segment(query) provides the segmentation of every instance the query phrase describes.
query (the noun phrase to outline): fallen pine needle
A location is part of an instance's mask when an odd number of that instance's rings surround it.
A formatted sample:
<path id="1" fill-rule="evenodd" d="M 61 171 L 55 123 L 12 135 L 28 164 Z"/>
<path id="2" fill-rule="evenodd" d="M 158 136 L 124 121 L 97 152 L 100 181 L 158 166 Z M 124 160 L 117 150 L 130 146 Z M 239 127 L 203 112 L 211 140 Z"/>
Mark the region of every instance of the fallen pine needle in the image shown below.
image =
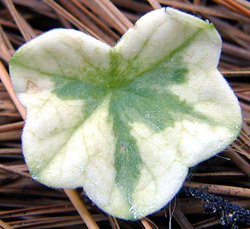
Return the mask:
<path id="1" fill-rule="evenodd" d="M 64 189 L 64 190 L 68 197 L 71 201 L 74 206 L 85 223 L 88 228 L 91 229 L 97 229 L 99 228 L 92 216 L 89 212 L 86 207 L 83 203 L 79 195 L 76 190 L 70 189 Z"/>

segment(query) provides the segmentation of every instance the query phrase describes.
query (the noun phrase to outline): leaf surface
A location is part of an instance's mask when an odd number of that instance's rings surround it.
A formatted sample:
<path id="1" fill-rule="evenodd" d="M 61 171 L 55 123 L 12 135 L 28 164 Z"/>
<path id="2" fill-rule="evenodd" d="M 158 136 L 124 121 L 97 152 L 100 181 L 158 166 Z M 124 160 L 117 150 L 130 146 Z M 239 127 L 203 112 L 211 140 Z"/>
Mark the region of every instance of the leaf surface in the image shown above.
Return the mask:
<path id="1" fill-rule="evenodd" d="M 141 18 L 134 27 L 128 30 L 115 47 L 111 47 L 81 32 L 65 29 L 58 29 L 47 32 L 21 47 L 11 60 L 10 70 L 13 84 L 20 101 L 27 109 L 27 118 L 22 138 L 24 155 L 31 173 L 36 180 L 49 186 L 57 188 L 70 188 L 83 187 L 90 199 L 102 209 L 113 216 L 130 220 L 137 220 L 160 209 L 170 201 L 179 190 L 186 177 L 189 168 L 223 150 L 238 136 L 241 126 L 241 113 L 237 99 L 228 85 L 217 69 L 221 48 L 221 39 L 213 25 L 188 14 L 169 8 L 151 11 Z"/>

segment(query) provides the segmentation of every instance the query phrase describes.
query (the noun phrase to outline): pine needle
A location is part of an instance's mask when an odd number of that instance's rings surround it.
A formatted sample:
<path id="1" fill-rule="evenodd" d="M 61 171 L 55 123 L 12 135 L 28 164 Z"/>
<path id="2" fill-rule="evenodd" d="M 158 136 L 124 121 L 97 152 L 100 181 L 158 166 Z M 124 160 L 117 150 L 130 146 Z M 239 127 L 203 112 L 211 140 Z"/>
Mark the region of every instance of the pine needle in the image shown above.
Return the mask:
<path id="1" fill-rule="evenodd" d="M 0 227 L 8 229 L 13 228 L 78 228 L 84 225 L 90 228 L 107 228 L 111 227 L 116 229 L 124 228 L 164 228 L 172 225 L 173 228 L 187 228 L 198 227 L 202 228 L 210 226 L 219 227 L 220 223 L 213 215 L 204 215 L 204 209 L 200 200 L 180 194 L 176 200 L 175 208 L 168 215 L 164 209 L 157 212 L 137 222 L 127 222 L 108 216 L 95 207 L 84 195 L 80 196 L 76 190 L 56 190 L 48 188 L 32 180 L 23 158 L 20 137 L 25 118 L 25 109 L 17 100 L 11 84 L 8 72 L 8 63 L 17 48 L 25 42 L 50 29 L 57 27 L 75 28 L 85 32 L 113 46 L 126 31 L 132 26 L 139 17 L 151 10 L 167 6 L 171 6 L 194 14 L 213 23 L 222 36 L 223 47 L 219 69 L 232 86 L 238 97 L 242 108 L 243 118 L 242 132 L 238 139 L 220 155 L 201 164 L 191 171 L 189 179 L 183 186 L 202 190 L 219 195 L 246 209 L 250 209 L 249 199 L 250 195 L 249 183 L 250 171 L 250 86 L 248 80 L 250 73 L 250 2 L 243 0 L 216 0 L 212 1 L 200 0 L 108 0 L 74 0 L 70 1 L 64 0 L 0 0 L 0 121 Z"/>

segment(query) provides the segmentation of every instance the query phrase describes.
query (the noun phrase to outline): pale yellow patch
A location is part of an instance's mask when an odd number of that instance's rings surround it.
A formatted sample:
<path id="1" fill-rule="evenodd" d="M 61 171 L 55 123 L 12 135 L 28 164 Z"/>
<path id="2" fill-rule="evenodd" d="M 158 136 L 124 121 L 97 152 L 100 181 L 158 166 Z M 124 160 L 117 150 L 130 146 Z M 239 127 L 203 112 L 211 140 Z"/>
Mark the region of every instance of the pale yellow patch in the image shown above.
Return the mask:
<path id="1" fill-rule="evenodd" d="M 183 183 L 188 172 L 188 167 L 178 161 L 174 161 L 168 169 L 168 172 L 162 173 L 153 181 L 148 180 L 149 182 L 147 186 L 143 189 L 141 189 L 141 184 L 148 181 L 144 179 L 150 178 L 150 174 L 148 170 L 144 165 L 141 173 L 141 177 L 138 182 L 133 193 L 132 198 L 133 207 L 132 208 L 134 213 L 136 217 L 141 216 L 139 217 L 143 217 L 146 215 L 158 210 L 158 209 L 162 208 L 164 204 L 168 203 L 176 194 L 180 188 Z"/>
<path id="2" fill-rule="evenodd" d="M 181 22 L 167 13 L 163 7 L 162 9 L 155 11 L 150 12 L 150 14 L 146 14 L 143 18 L 143 20 L 139 20 L 134 28 L 129 29 L 126 33 L 114 48 L 116 50 L 121 54 L 123 58 L 131 60 L 134 66 L 140 66 L 141 71 L 143 71 L 151 65 L 161 61 L 169 55 L 175 50 L 179 48 L 183 43 L 197 31 L 197 28 L 192 25 L 188 27 L 185 23 Z M 127 62 L 124 63 L 121 68 L 125 69 Z"/>
<path id="3" fill-rule="evenodd" d="M 179 151 L 181 152 L 180 160 L 184 163 L 189 167 L 193 166 L 198 163 L 218 153 L 224 149 L 232 142 L 235 137 L 230 129 L 226 127 L 220 126 L 214 126 L 203 123 L 193 122 L 185 120 L 182 122 L 183 130 L 181 136 L 179 147 Z"/>
<path id="4" fill-rule="evenodd" d="M 72 130 L 69 130 L 64 139 L 56 139 L 61 142 L 65 142 L 65 145 L 60 145 L 60 149 L 55 149 L 55 147 L 51 146 L 49 138 L 45 140 L 49 142 L 49 147 L 43 150 L 47 153 L 52 150 L 57 150 L 54 157 L 40 173 L 38 178 L 47 185 L 60 188 L 70 188 L 83 187 L 90 199 L 93 199 L 98 206 L 106 211 L 111 213 L 116 212 L 118 215 L 123 216 L 129 213 L 129 206 L 121 191 L 115 184 L 115 176 L 114 159 L 113 155 L 115 150 L 115 141 L 112 127 L 112 123 L 109 119 L 108 107 L 110 98 L 108 96 L 104 101 L 85 122 L 81 123 Z M 40 150 L 37 154 L 46 157 Z M 38 147 L 42 142 L 36 139 Z M 83 110 L 83 105 L 78 107 Z M 56 124 L 58 120 L 54 120 Z M 58 136 L 62 137 L 62 133 Z"/>
<path id="5" fill-rule="evenodd" d="M 153 130 L 148 128 L 145 124 L 137 123 L 130 124 L 131 128 L 131 134 L 136 140 L 143 163 L 139 179 L 132 196 L 133 212 L 142 216 L 159 209 L 162 205 L 162 203 L 166 203 L 172 199 L 185 179 L 189 167 L 194 165 L 223 150 L 232 140 L 229 138 L 230 130 L 225 127 L 219 126 L 211 126 L 205 123 L 194 122 L 183 120 L 183 121 L 175 123 L 174 127 L 169 127 L 156 134 Z M 171 184 L 171 190 L 167 190 L 170 184 Z"/>
<path id="6" fill-rule="evenodd" d="M 143 164 L 138 182 L 135 187 L 132 197 L 133 209 L 134 215 L 139 214 L 142 216 L 160 208 L 162 204 L 168 202 L 175 195 L 187 174 L 187 166 L 180 162 L 178 149 L 179 145 L 180 137 L 178 134 L 182 130 L 182 126 L 180 123 L 176 123 L 175 128 L 167 128 L 163 131 L 159 133 L 156 133 L 149 129 L 145 124 L 139 123 L 134 123 L 130 125 L 131 127 L 131 134 L 136 140 L 140 153 Z M 171 183 L 171 191 L 166 192 L 167 186 L 168 188 Z"/>
<path id="7" fill-rule="evenodd" d="M 129 206 L 120 189 L 115 183 L 115 179 L 116 173 L 114 165 L 115 139 L 113 132 L 113 126 L 111 121 L 109 118 L 109 105 L 110 99 L 108 96 L 104 101 L 85 123 L 81 128 L 82 131 L 83 141 L 86 147 L 86 153 L 88 156 L 88 160 L 85 169 L 84 178 L 81 182 L 89 198 L 94 200 L 97 205 L 104 210 L 117 216 L 124 217 L 129 213 Z"/>
<path id="8" fill-rule="evenodd" d="M 188 66 L 190 73 L 187 74 L 187 81 L 183 84 L 170 84 L 166 86 L 166 90 L 172 92 L 173 94 L 178 95 L 180 100 L 189 103 L 194 104 L 198 102 L 199 102 L 200 98 L 201 91 L 206 82 L 207 75 L 205 71 L 198 66 L 196 65 L 188 65 Z M 195 91 L 197 93 L 194 93 L 194 89 Z"/>
<path id="9" fill-rule="evenodd" d="M 205 28 L 203 27 L 207 26 L 207 22 L 204 21 L 199 19 L 198 17 L 192 15 L 175 9 L 170 7 L 166 8 L 163 8 L 168 15 L 176 20 L 178 20 L 182 22 L 183 23 L 191 24 L 199 28 Z"/>
<path id="10" fill-rule="evenodd" d="M 48 91 L 42 91 L 39 93 L 32 94 L 28 93 L 19 95 L 20 99 L 25 102 L 27 109 L 27 118 L 22 137 L 23 147 L 26 161 L 32 171 L 36 172 L 46 165 L 46 158 L 54 157 L 53 155 L 62 150 L 63 150 L 65 144 L 75 127 L 83 117 L 82 112 L 84 101 L 80 100 L 69 100 L 65 101 L 60 99 L 54 94 Z M 32 142 L 32 148 L 30 145 Z"/>
<path id="11" fill-rule="evenodd" d="M 43 77 L 45 76 L 36 69 L 35 70 L 28 68 L 25 67 L 21 65 L 15 65 L 15 68 L 11 68 L 11 72 L 12 78 L 11 79 L 16 93 L 17 93 L 18 97 L 23 105 L 26 106 L 26 102 L 24 98 L 24 100 L 22 100 L 22 93 L 25 93 L 30 91 L 34 91 L 34 92 L 43 90 L 44 91 L 49 90 L 47 91 L 51 91 L 54 87 L 54 82 L 47 77 Z M 17 75 L 14 78 L 13 76 Z"/>
<path id="12" fill-rule="evenodd" d="M 174 84 L 166 86 L 166 90 L 170 90 L 173 94 L 178 95 L 179 99 L 186 102 L 192 106 L 195 113 L 203 115 L 218 123 L 223 126 L 232 127 L 241 122 L 241 112 L 239 106 L 238 101 L 233 92 L 225 80 L 217 70 L 206 72 L 196 65 L 188 65 L 190 72 L 187 76 L 187 82 L 184 84 Z"/>

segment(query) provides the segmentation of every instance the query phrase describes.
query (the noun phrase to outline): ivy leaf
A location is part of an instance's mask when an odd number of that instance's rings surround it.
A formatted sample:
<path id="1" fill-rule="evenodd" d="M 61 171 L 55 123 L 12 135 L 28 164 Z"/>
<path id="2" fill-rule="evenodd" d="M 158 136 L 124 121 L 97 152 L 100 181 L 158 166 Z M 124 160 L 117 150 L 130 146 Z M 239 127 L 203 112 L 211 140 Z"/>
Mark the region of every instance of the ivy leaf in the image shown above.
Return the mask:
<path id="1" fill-rule="evenodd" d="M 213 25 L 195 17 L 171 8 L 166 8 L 150 12 L 141 18 L 134 27 L 128 30 L 115 47 L 111 47 L 81 32 L 68 29 L 55 29 L 44 34 L 22 46 L 12 58 L 10 68 L 13 85 L 20 101 L 27 109 L 27 118 L 22 137 L 23 150 L 26 162 L 34 179 L 48 186 L 59 188 L 72 188 L 83 187 L 89 198 L 99 207 L 111 215 L 128 220 L 137 220 L 160 209 L 170 201 L 182 186 L 189 168 L 223 150 L 238 136 L 241 126 L 241 113 L 237 99 L 228 85 L 217 69 L 221 48 L 221 40 Z"/>

